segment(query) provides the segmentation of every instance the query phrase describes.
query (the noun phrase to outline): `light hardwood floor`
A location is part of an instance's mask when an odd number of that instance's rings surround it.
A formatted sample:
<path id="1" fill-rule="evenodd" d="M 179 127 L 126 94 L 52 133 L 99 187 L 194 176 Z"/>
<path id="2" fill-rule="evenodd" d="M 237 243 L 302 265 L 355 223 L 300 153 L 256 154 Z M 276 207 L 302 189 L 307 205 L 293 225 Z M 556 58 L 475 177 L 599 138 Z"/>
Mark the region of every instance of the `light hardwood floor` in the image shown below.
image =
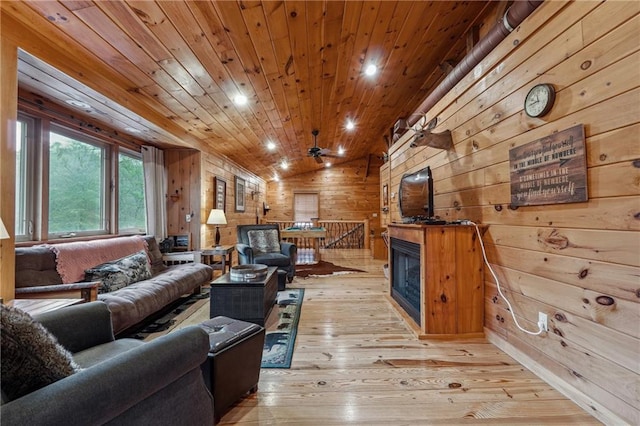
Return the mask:
<path id="1" fill-rule="evenodd" d="M 382 261 L 372 260 L 368 251 L 360 250 L 323 251 L 323 259 L 344 266 L 359 268 L 368 271 L 363 273 L 304 279 L 297 278 L 289 286 L 306 288 L 291 369 L 262 369 L 258 392 L 242 400 L 222 418 L 220 425 L 270 425 L 281 424 L 304 425 L 339 425 L 520 424 L 590 425 L 599 422 L 500 350 L 483 339 L 473 339 L 449 341 L 417 340 L 386 298 L 388 283 L 383 276 Z M 183 320 L 178 327 L 208 319 L 208 305 L 199 305 L 182 314 Z"/>

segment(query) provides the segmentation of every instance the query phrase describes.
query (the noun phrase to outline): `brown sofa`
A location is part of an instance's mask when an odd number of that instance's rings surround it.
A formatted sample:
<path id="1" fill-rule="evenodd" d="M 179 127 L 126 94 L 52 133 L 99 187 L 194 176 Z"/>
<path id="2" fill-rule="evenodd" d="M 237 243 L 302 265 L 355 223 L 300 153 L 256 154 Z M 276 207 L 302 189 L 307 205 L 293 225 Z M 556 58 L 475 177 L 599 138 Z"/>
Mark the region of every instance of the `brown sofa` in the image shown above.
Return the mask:
<path id="1" fill-rule="evenodd" d="M 212 270 L 209 266 L 199 263 L 190 263 L 168 266 L 162 264 L 162 256 L 155 238 L 151 236 L 145 236 L 152 273 L 151 278 L 137 282 L 111 292 L 97 295 L 97 299 L 105 302 L 111 312 L 114 333 L 117 334 L 137 324 L 176 300 L 182 295 L 196 291 L 203 285 L 211 282 Z M 75 291 L 79 297 L 83 288 L 94 292 L 100 283 L 62 284 L 62 279 L 56 269 L 56 255 L 49 246 L 36 246 L 24 248 L 16 248 L 16 298 L 43 297 L 61 297 L 62 292 Z"/>

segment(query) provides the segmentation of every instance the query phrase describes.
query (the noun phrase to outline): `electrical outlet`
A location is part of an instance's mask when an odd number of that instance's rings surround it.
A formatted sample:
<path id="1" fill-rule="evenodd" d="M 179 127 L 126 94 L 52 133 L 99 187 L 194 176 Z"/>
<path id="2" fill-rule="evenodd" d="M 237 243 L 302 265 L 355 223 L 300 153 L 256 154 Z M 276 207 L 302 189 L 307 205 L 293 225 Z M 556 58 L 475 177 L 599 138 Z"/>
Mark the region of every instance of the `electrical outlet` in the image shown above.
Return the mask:
<path id="1" fill-rule="evenodd" d="M 548 332 L 548 319 L 547 314 L 543 313 L 544 312 L 539 312 L 539 317 L 538 321 L 539 329 L 540 327 L 543 331 Z"/>
<path id="2" fill-rule="evenodd" d="M 185 219 L 188 224 L 191 220 L 191 215 L 189 214 L 187 214 L 185 218 Z"/>

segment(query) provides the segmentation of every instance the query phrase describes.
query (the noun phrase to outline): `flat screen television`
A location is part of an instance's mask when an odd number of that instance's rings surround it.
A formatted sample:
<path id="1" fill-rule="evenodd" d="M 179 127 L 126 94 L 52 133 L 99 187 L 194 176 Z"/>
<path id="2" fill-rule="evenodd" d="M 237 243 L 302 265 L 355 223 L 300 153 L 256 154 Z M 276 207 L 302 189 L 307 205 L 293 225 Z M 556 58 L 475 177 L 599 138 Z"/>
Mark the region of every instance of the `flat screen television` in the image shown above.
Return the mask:
<path id="1" fill-rule="evenodd" d="M 434 205 L 433 178 L 429 165 L 419 171 L 409 174 L 403 175 L 400 183 L 398 192 L 399 196 L 399 208 L 401 216 L 404 220 L 429 220 L 434 219 Z"/>

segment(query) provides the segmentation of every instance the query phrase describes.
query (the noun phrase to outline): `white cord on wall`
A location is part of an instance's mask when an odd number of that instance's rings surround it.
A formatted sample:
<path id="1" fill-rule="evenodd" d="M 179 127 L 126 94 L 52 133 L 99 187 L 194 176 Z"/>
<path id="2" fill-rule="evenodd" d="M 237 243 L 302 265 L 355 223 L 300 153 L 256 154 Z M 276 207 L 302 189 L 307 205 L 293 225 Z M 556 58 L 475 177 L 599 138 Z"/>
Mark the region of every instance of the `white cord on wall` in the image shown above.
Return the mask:
<path id="1" fill-rule="evenodd" d="M 505 302 L 517 328 L 526 333 L 535 336 L 542 334 L 545 330 L 544 325 L 539 323 L 538 324 L 539 330 L 536 332 L 532 332 L 522 327 L 519 323 L 516 317 L 513 309 L 509 301 L 502 292 L 499 280 L 493 269 L 489 263 L 487 257 L 485 247 L 477 224 L 471 221 L 463 221 L 463 224 L 467 224 L 474 225 L 476 230 L 481 247 L 484 261 L 492 275 L 496 283 L 499 294 Z"/>

